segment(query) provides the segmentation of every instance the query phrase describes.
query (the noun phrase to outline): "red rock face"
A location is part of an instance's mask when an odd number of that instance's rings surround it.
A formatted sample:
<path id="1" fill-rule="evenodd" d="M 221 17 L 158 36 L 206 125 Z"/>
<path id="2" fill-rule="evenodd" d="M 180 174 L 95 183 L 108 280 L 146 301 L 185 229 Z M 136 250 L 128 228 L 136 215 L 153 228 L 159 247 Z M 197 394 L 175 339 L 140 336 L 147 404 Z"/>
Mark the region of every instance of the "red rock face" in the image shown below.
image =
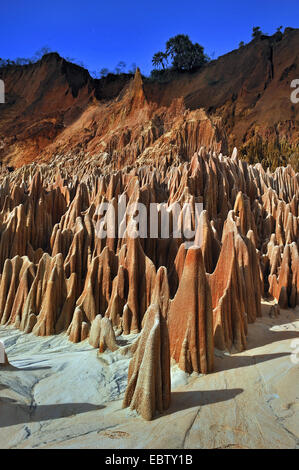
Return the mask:
<path id="1" fill-rule="evenodd" d="M 167 274 L 165 268 L 161 267 L 158 271 L 153 294 L 152 302 L 144 315 L 142 332 L 137 341 L 133 346 L 133 357 L 130 363 L 128 377 L 128 384 L 123 402 L 123 407 L 129 407 L 140 413 L 143 418 L 150 421 L 158 411 L 160 413 L 169 408 L 170 402 L 170 343 L 166 317 L 169 305 L 169 293 L 167 279 Z"/>
<path id="2" fill-rule="evenodd" d="M 299 125 L 298 107 L 292 105 L 290 83 L 297 78 L 298 62 L 299 29 L 286 31 L 280 40 L 275 36 L 252 42 L 208 64 L 198 72 L 190 74 L 179 74 L 167 83 L 161 83 L 142 78 L 138 70 L 134 79 L 132 75 L 109 76 L 101 80 L 92 79 L 87 70 L 66 61 L 57 54 L 47 54 L 37 64 L 0 69 L 0 78 L 4 80 L 6 92 L 6 104 L 0 107 L 0 160 L 6 164 L 17 166 L 34 161 L 47 161 L 55 155 L 77 155 L 83 153 L 109 160 L 114 170 L 122 168 L 126 165 L 135 165 L 137 159 L 141 164 L 154 162 L 157 167 L 163 162 L 169 164 L 182 159 L 186 162 L 202 146 L 214 151 L 226 153 L 236 146 L 252 159 L 272 157 L 283 148 L 283 154 L 294 155 L 291 161 L 295 164 L 298 157 Z"/>
<path id="3" fill-rule="evenodd" d="M 247 325 L 261 315 L 261 296 L 273 296 L 283 308 L 299 305 L 298 215 L 299 176 L 290 167 L 277 169 L 273 174 L 264 171 L 260 165 L 251 166 L 237 158 L 236 152 L 230 157 L 208 153 L 202 148 L 190 160 L 167 166 L 162 160 L 160 167 L 146 165 L 115 172 L 109 163 L 101 166 L 93 157 L 76 159 L 61 157 L 42 165 L 28 165 L 9 173 L 3 168 L 0 173 L 0 321 L 1 325 L 12 325 L 28 333 L 43 336 L 66 332 L 70 340 L 75 343 L 86 340 L 101 353 L 121 349 L 117 335 L 139 334 L 138 342 L 132 348 L 133 355 L 124 406 L 131 406 L 148 419 L 168 408 L 170 398 L 169 361 L 174 361 L 186 372 L 208 373 L 213 370 L 214 346 L 222 350 L 242 350 L 246 348 Z M 128 207 L 117 215 L 116 231 L 98 236 L 109 221 L 107 214 L 101 213 L 104 203 L 109 202 L 116 208 L 119 199 L 131 204 L 143 203 L 147 210 L 143 224 L 150 228 L 152 223 L 149 217 L 150 203 L 156 203 L 158 238 L 143 238 L 130 228 L 135 214 Z M 166 223 L 161 217 L 162 203 L 190 204 L 191 212 L 186 219 L 194 229 L 195 203 L 203 203 L 203 209 L 192 247 L 186 246 L 186 235 L 174 235 L 174 219 L 170 217 Z M 169 236 L 163 238 L 161 228 L 169 230 Z M 128 227 L 123 231 L 125 220 Z"/>
<path id="4" fill-rule="evenodd" d="M 57 159 L 48 165 L 23 167 L 7 176 L 3 169 L 0 195 L 1 211 L 0 263 L 1 271 L 0 294 L 0 324 L 12 324 L 27 332 L 43 335 L 53 334 L 68 330 L 72 341 L 80 341 L 89 337 L 89 329 L 98 315 L 109 318 L 113 327 L 127 334 L 141 331 L 145 313 L 156 297 L 155 303 L 159 303 L 155 289 L 158 268 L 164 266 L 159 276 L 165 299 L 160 306 L 169 328 L 171 354 L 186 371 L 211 371 L 211 330 L 217 347 L 223 349 L 245 349 L 247 325 L 260 315 L 260 295 L 273 295 L 282 307 L 292 307 L 299 303 L 298 286 L 298 176 L 290 168 L 278 169 L 274 174 L 266 173 L 258 166 L 252 167 L 236 159 L 206 154 L 202 149 L 190 162 L 158 170 L 146 165 L 127 172 L 110 172 L 109 166 L 101 170 L 94 159 L 86 160 Z M 200 217 L 202 232 L 195 235 L 195 243 L 200 245 L 200 250 L 187 250 L 182 239 L 169 238 L 132 238 L 126 233 L 122 239 L 116 231 L 114 237 L 97 238 L 97 226 L 99 219 L 97 209 L 105 201 L 115 202 L 119 196 L 130 203 L 142 202 L 148 208 L 150 203 L 203 202 L 204 210 Z M 210 325 L 211 308 L 213 312 L 213 326 Z M 129 221 L 131 216 L 127 213 L 122 216 Z M 186 301 L 186 290 L 190 293 Z"/>
<path id="5" fill-rule="evenodd" d="M 168 106 L 160 106 L 146 98 L 145 87 L 138 68 L 134 78 L 129 76 L 123 81 L 119 79 L 114 94 L 106 83 L 103 93 L 98 93 L 97 84 L 89 75 L 87 71 L 65 61 L 56 54 L 49 54 L 36 64 L 29 66 L 23 70 L 4 71 L 1 77 L 5 80 L 8 103 L 16 100 L 14 104 L 1 107 L 0 135 L 5 135 L 0 150 L 1 161 L 17 166 L 36 160 L 40 160 L 41 152 L 46 161 L 54 155 L 85 152 L 94 155 L 105 154 L 111 161 L 115 170 L 127 165 L 135 164 L 136 160 L 143 162 L 162 159 L 166 162 L 176 159 L 179 153 L 185 160 L 196 151 L 201 144 L 218 151 L 227 151 L 226 135 L 221 125 L 221 119 L 209 116 L 205 110 L 199 109 L 192 111 L 186 109 L 183 99 L 179 96 Z M 47 89 L 44 94 L 38 87 L 39 81 L 47 79 Z M 22 81 L 24 85 L 22 89 L 14 84 Z M 33 102 L 29 114 L 26 104 Z M 15 118 L 22 115 L 17 125 Z"/>
<path id="6" fill-rule="evenodd" d="M 223 155 L 236 144 L 248 148 L 270 147 L 275 142 L 286 142 L 296 157 L 298 149 L 298 109 L 289 107 L 290 84 L 298 57 L 292 57 L 298 49 L 298 30 L 286 32 L 280 42 L 270 38 L 252 43 L 207 65 L 202 71 L 191 75 L 183 74 L 167 84 L 159 84 L 143 79 L 138 69 L 135 75 L 95 81 L 82 68 L 69 64 L 56 54 L 49 54 L 35 65 L 1 70 L 6 86 L 8 102 L 0 110 L 0 252 L 0 325 L 14 325 L 26 333 L 44 336 L 66 332 L 71 342 L 87 341 L 101 354 L 107 351 L 132 354 L 124 403 L 148 419 L 167 409 L 170 402 L 170 361 L 176 362 L 185 372 L 208 373 L 213 371 L 214 350 L 241 351 L 245 349 L 248 324 L 261 315 L 261 297 L 272 296 L 283 309 L 299 305 L 299 174 L 290 166 L 264 171 L 260 163 L 253 166 L 239 159 L 235 148 L 230 158 Z M 191 208 L 178 222 L 187 222 L 195 233 L 193 247 L 188 246 L 188 235 L 175 233 L 175 216 L 164 219 L 166 204 L 169 210 L 174 203 Z M 131 347 L 123 349 L 117 336 L 134 334 L 139 338 Z M 137 228 L 146 230 L 146 236 L 137 233 L 133 221 L 140 213 L 138 204 L 143 204 L 147 212 Z M 104 210 L 107 202 L 117 210 L 113 224 Z M 203 205 L 198 228 L 195 223 L 197 203 Z M 17 166 L 16 171 L 8 171 L 7 164 Z M 279 315 L 279 307 L 274 307 L 271 315 Z M 156 224 L 150 218 L 152 203 Z M 153 228 L 158 231 L 155 236 L 148 235 Z M 128 206 L 118 213 L 119 204 Z"/>
<path id="7" fill-rule="evenodd" d="M 247 319 L 245 303 L 245 292 L 246 286 L 237 259 L 235 243 L 235 236 L 233 232 L 229 232 L 225 237 L 219 259 L 215 271 L 208 277 L 212 295 L 213 319 L 213 330 L 215 345 L 220 350 L 231 349 L 233 345 L 239 350 L 243 350 L 246 347 Z"/>
<path id="8" fill-rule="evenodd" d="M 213 327 L 211 291 L 206 276 L 202 254 L 200 248 L 193 247 L 188 250 L 185 261 L 182 275 L 177 292 L 174 298 L 171 302 L 168 318 L 168 323 L 170 343 L 170 351 L 171 355 L 181 368 L 189 373 L 195 372 L 200 373 L 207 373 L 213 371 L 213 359 L 214 355 L 213 342 Z"/>

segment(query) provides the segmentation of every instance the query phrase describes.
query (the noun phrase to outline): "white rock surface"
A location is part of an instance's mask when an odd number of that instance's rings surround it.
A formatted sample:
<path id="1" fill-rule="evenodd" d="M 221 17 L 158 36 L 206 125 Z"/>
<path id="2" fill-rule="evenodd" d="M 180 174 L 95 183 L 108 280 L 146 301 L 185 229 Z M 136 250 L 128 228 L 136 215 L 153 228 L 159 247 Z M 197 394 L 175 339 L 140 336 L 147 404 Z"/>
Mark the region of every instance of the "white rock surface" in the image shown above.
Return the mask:
<path id="1" fill-rule="evenodd" d="M 0 338 L 4 343 L 11 366 L 7 369 L 0 370 L 0 448 L 217 448 L 299 448 L 299 365 L 291 362 L 292 341 L 299 337 L 299 310 L 281 311 L 280 318 L 268 318 L 269 305 L 264 304 L 264 316 L 253 325 L 249 325 L 248 350 L 242 353 L 229 355 L 216 351 L 216 372 L 207 376 L 187 376 L 176 367 L 172 367 L 173 390 L 171 407 L 165 414 L 147 423 L 127 409 L 121 408 L 130 357 L 117 351 L 104 353 L 99 359 L 96 351 L 87 342 L 72 344 L 62 335 L 43 338 L 24 334 L 12 328 L 0 327 Z M 116 339 L 124 345 L 124 338 L 120 337 Z"/>

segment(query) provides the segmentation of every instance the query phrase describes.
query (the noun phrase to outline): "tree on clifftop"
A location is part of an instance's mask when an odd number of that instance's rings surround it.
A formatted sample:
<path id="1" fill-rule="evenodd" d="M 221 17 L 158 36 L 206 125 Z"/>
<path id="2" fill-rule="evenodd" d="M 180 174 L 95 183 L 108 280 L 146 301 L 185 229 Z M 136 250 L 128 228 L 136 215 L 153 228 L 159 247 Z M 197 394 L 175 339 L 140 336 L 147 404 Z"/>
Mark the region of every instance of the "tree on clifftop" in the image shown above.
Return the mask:
<path id="1" fill-rule="evenodd" d="M 152 59 L 152 63 L 154 67 L 158 67 L 162 66 L 163 69 L 165 69 L 165 66 L 164 61 L 168 62 L 167 61 L 167 54 L 162 52 L 158 52 L 156 53 L 155 53 Z"/>
<path id="2" fill-rule="evenodd" d="M 204 48 L 197 43 L 193 44 L 188 35 L 179 34 L 169 39 L 166 44 L 166 52 L 157 52 L 153 57 L 152 62 L 155 67 L 162 67 L 166 71 L 165 62 L 169 56 L 172 60 L 171 67 L 172 70 L 181 71 L 191 71 L 199 68 L 210 59 L 208 57 L 204 52 Z"/>
<path id="3" fill-rule="evenodd" d="M 258 38 L 262 36 L 262 32 L 259 26 L 255 26 L 257 27 L 253 27 L 252 30 L 252 37 L 255 38 L 253 39 Z"/>
<path id="4" fill-rule="evenodd" d="M 190 71 L 200 67 L 208 60 L 207 56 L 204 53 L 204 48 L 197 43 L 192 43 L 188 35 L 178 35 L 169 39 L 166 44 L 166 53 L 171 56 L 172 60 L 172 65 L 176 70 L 181 71 L 185 70 Z"/>

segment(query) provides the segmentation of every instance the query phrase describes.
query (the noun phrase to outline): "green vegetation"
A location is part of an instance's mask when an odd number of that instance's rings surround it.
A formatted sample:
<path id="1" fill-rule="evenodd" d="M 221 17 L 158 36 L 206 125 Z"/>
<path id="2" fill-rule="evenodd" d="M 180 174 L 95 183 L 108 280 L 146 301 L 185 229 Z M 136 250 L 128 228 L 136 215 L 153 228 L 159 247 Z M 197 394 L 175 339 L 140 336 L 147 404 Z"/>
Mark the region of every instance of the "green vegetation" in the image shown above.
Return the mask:
<path id="1" fill-rule="evenodd" d="M 173 75 L 172 72 L 192 72 L 199 69 L 211 59 L 204 53 L 204 48 L 197 43 L 192 43 L 188 35 L 179 34 L 169 39 L 166 43 L 165 52 L 161 51 L 155 53 L 152 59 L 152 63 L 155 68 L 151 73 L 152 78 L 160 80 L 166 77 Z M 170 65 L 167 64 L 170 59 Z"/>
<path id="2" fill-rule="evenodd" d="M 0 58 L 0 68 L 8 68 L 12 67 L 29 65 L 33 64 L 42 59 L 42 57 L 52 52 L 55 53 L 47 46 L 43 46 L 30 58 L 17 58 L 13 60 L 9 59 L 4 59 Z M 90 71 L 90 74 L 93 78 L 98 79 L 113 75 L 134 74 L 137 67 L 135 63 L 132 63 L 129 69 L 126 71 L 126 63 L 123 61 L 118 62 L 118 63 L 113 71 L 111 71 L 107 68 L 103 68 L 98 71 Z M 78 65 L 83 68 L 87 68 L 84 63 L 74 58 L 70 57 L 65 57 L 65 60 L 76 65 Z"/>
<path id="3" fill-rule="evenodd" d="M 269 36 L 265 33 L 263 32 L 259 26 L 254 26 L 252 29 L 252 40 L 259 39 L 263 39 L 263 38 L 268 36 L 269 38 L 272 36 Z M 283 35 L 282 31 L 283 27 L 284 26 L 280 26 L 276 28 L 276 31 L 272 37 L 275 41 L 279 41 L 282 39 Z M 247 44 L 243 41 L 240 41 L 239 46 L 239 48 L 241 48 L 245 46 Z"/>
<path id="4" fill-rule="evenodd" d="M 107 68 L 102 68 L 100 71 L 100 77 L 102 78 L 108 75 L 109 73 L 109 69 Z"/>
<path id="5" fill-rule="evenodd" d="M 168 59 L 168 55 L 164 52 L 159 52 L 155 53 L 152 59 L 152 64 L 155 66 L 153 67 L 159 68 L 161 65 L 164 71 L 165 69 L 165 61 L 167 64 Z"/>
<path id="6" fill-rule="evenodd" d="M 150 77 L 142 77 L 146 80 L 162 83 L 166 83 L 179 77 L 182 73 L 191 72 L 199 70 L 211 60 L 205 53 L 203 46 L 197 43 L 192 43 L 188 35 L 180 34 L 170 38 L 166 43 L 164 51 L 159 51 L 154 54 L 152 58 L 152 64 L 154 68 L 151 72 Z M 264 141 L 260 136 L 255 135 L 252 139 L 241 147 L 240 152 L 242 158 L 252 164 L 261 163 L 265 169 L 269 167 L 272 171 L 279 166 L 285 166 L 290 163 L 294 169 L 299 172 L 299 144 L 290 144 L 285 141 L 279 141 L 277 138 L 270 141 Z M 120 61 L 112 72 L 104 67 L 96 71 L 90 72 L 93 78 L 98 79 L 105 79 L 104 82 L 116 80 L 125 78 L 125 76 L 134 74 L 137 67 L 134 62 L 128 70 L 125 61 Z M 40 49 L 30 58 L 23 58 L 19 57 L 13 60 L 0 58 L 0 68 L 6 68 L 18 66 L 24 66 L 36 63 L 45 55 L 53 52 L 47 45 Z M 283 26 L 278 26 L 273 36 L 269 36 L 270 41 L 279 41 L 284 37 L 282 36 L 292 29 L 287 27 L 282 33 Z M 252 40 L 265 39 L 265 35 L 259 26 L 252 27 Z M 84 68 L 84 64 L 72 58 L 66 57 L 66 60 Z M 211 79 L 206 82 L 210 86 L 219 86 L 219 80 Z M 244 41 L 240 41 L 239 46 L 240 49 L 246 45 Z M 282 75 L 281 80 L 285 77 Z M 288 68 L 284 73 L 288 72 Z"/>
<path id="7" fill-rule="evenodd" d="M 253 39 L 260 38 L 263 34 L 259 26 L 257 26 L 252 28 L 252 37 Z"/>
<path id="8" fill-rule="evenodd" d="M 192 71 L 201 67 L 209 60 L 208 56 L 204 54 L 204 48 L 197 43 L 192 43 L 188 35 L 178 35 L 169 39 L 166 44 L 166 50 L 165 54 L 172 59 L 172 66 L 175 70 L 180 71 Z"/>
<path id="9" fill-rule="evenodd" d="M 107 68 L 101 68 L 99 72 L 95 71 L 90 72 L 91 76 L 96 79 L 99 79 L 107 77 L 107 76 L 129 74 L 135 74 L 137 68 L 136 63 L 132 63 L 129 69 L 127 69 L 127 64 L 123 61 L 118 62 L 118 63 L 113 71 L 111 71 Z"/>
<path id="10" fill-rule="evenodd" d="M 268 168 L 273 171 L 280 166 L 286 166 L 290 163 L 296 172 L 299 172 L 299 144 L 290 144 L 285 141 L 280 141 L 277 139 L 269 141 L 263 141 L 260 136 L 254 136 L 256 137 L 243 146 L 240 150 L 241 157 L 250 164 L 261 163 L 264 169 Z"/>
<path id="11" fill-rule="evenodd" d="M 30 58 L 21 58 L 19 57 L 13 60 L 7 59 L 1 59 L 0 57 L 0 68 L 3 68 L 19 66 L 29 65 L 33 64 L 42 59 L 42 57 L 54 51 L 52 51 L 48 46 L 44 46 L 37 51 L 36 51 L 34 55 Z M 73 63 L 82 67 L 84 67 L 84 65 L 81 61 L 77 61 L 76 59 L 68 57 L 64 58 L 69 62 Z"/>
<path id="12" fill-rule="evenodd" d="M 151 79 L 161 82 L 166 82 L 176 77 L 178 73 L 187 72 L 192 72 L 198 70 L 211 60 L 209 56 L 205 54 L 203 46 L 197 43 L 192 43 L 188 35 L 184 34 L 178 34 L 167 41 L 165 47 L 165 51 L 160 51 L 155 53 L 152 58 L 152 64 L 154 68 L 151 72 Z M 15 59 L 0 59 L 0 68 L 29 65 L 35 63 L 45 55 L 53 51 L 47 46 L 42 46 L 31 58 L 25 58 L 19 57 Z M 134 62 L 127 70 L 126 62 L 120 61 L 112 71 L 105 67 L 94 71 L 89 71 L 93 78 L 102 78 L 108 75 L 134 74 L 137 67 Z M 252 39 L 262 38 L 264 34 L 259 26 L 254 26 L 252 30 Z M 284 26 L 278 26 L 272 38 L 276 41 L 282 40 L 283 35 L 282 30 Z M 64 57 L 67 61 L 86 68 L 82 62 L 70 57 Z M 246 43 L 240 40 L 239 48 L 245 47 Z M 214 58 L 215 51 L 210 56 Z M 286 31 L 291 28 L 286 28 Z"/>

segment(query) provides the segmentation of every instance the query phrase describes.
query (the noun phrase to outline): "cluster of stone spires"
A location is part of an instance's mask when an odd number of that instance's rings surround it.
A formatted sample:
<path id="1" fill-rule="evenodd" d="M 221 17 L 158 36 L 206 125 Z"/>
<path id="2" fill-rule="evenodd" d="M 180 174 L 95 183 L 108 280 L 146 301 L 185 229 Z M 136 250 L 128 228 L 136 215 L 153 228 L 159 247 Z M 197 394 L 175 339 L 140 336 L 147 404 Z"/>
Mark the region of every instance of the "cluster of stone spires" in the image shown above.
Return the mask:
<path id="1" fill-rule="evenodd" d="M 183 371 L 207 374 L 213 370 L 214 348 L 241 351 L 245 349 L 248 324 L 261 315 L 261 296 L 273 296 L 283 308 L 299 305 L 299 211 L 298 207 L 299 177 L 290 167 L 277 169 L 273 174 L 264 171 L 260 165 L 251 166 L 237 158 L 236 150 L 231 157 L 208 153 L 202 148 L 190 161 L 169 166 L 164 161 L 156 168 L 150 165 L 112 172 L 110 168 L 99 168 L 92 158 L 83 161 L 57 157 L 48 164 L 30 164 L 8 174 L 2 169 L 0 192 L 0 325 L 12 325 L 27 333 L 43 336 L 66 332 L 72 342 L 87 340 L 101 352 L 118 349 L 133 355 L 129 369 L 128 384 L 123 403 L 138 411 L 145 419 L 152 419 L 156 413 L 168 408 L 170 401 L 170 364 L 173 359 Z M 201 215 L 203 234 L 199 247 L 197 235 L 193 247 L 187 249 L 183 239 L 117 238 L 100 238 L 96 237 L 97 207 L 103 202 L 116 202 L 121 195 L 129 202 L 141 202 L 147 206 L 151 203 L 203 203 L 204 209 Z M 118 345 L 117 336 L 140 333 L 137 339 L 129 348 Z"/>

